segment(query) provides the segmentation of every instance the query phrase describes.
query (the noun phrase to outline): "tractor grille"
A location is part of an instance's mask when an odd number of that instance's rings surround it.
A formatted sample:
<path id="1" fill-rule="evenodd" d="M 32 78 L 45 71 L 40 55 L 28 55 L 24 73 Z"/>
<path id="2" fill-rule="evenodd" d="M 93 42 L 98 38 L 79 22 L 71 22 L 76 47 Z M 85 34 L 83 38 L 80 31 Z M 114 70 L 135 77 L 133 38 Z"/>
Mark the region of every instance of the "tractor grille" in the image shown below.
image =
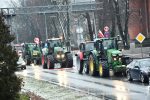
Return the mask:
<path id="1" fill-rule="evenodd" d="M 56 60 L 60 61 L 64 61 L 65 59 L 65 55 L 62 51 L 58 51 L 56 55 L 55 56 Z"/>

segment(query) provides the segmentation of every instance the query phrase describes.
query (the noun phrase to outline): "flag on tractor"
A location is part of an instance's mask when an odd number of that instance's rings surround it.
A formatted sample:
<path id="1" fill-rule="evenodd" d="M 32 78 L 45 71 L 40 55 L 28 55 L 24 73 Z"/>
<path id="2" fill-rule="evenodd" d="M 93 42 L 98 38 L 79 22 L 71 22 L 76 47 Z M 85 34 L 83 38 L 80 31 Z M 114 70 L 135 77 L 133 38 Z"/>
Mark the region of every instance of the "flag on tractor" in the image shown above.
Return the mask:
<path id="1" fill-rule="evenodd" d="M 104 35 L 100 29 L 98 33 L 98 38 L 104 38 Z"/>

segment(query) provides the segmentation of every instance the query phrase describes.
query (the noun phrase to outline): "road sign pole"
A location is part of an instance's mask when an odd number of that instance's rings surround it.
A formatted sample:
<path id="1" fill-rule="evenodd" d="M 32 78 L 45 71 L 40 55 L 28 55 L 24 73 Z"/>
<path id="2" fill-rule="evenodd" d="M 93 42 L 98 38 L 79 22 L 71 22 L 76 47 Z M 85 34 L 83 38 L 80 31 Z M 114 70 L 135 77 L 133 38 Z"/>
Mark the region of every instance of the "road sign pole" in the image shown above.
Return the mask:
<path id="1" fill-rule="evenodd" d="M 142 42 L 141 44 L 141 53 L 143 59 L 143 51 Z"/>

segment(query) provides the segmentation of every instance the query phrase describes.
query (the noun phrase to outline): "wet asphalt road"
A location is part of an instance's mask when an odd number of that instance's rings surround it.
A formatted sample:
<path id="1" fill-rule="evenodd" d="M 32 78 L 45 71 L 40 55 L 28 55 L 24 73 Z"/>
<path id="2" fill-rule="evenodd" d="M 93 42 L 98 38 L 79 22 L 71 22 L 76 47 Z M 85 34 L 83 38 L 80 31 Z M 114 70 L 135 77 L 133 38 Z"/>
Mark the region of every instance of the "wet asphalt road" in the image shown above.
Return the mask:
<path id="1" fill-rule="evenodd" d="M 126 78 L 122 76 L 123 77 L 114 77 L 106 78 L 94 77 L 84 74 L 82 75 L 78 74 L 76 67 L 63 69 L 55 69 L 51 70 L 47 69 L 43 69 L 42 66 L 33 65 L 33 63 L 31 66 L 27 66 L 27 69 L 22 71 L 21 70 L 16 73 L 24 76 L 31 77 L 35 78 L 35 79 L 48 81 L 55 84 L 80 91 L 83 92 L 87 93 L 94 96 L 101 98 L 105 100 L 150 100 L 150 85 L 146 84 L 143 84 L 138 81 L 130 82 L 128 82 Z"/>

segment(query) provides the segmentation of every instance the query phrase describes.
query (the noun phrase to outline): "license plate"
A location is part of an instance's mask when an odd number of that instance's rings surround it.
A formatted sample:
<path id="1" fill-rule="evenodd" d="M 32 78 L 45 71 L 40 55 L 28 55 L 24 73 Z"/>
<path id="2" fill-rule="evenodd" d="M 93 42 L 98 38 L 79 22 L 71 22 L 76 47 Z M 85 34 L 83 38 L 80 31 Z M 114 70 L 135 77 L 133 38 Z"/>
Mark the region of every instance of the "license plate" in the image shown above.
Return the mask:
<path id="1" fill-rule="evenodd" d="M 61 67 L 60 63 L 55 63 L 54 67 L 55 65 L 55 68 L 60 68 Z"/>
<path id="2" fill-rule="evenodd" d="M 33 51 L 33 55 L 37 55 L 39 53 L 37 51 Z"/>

